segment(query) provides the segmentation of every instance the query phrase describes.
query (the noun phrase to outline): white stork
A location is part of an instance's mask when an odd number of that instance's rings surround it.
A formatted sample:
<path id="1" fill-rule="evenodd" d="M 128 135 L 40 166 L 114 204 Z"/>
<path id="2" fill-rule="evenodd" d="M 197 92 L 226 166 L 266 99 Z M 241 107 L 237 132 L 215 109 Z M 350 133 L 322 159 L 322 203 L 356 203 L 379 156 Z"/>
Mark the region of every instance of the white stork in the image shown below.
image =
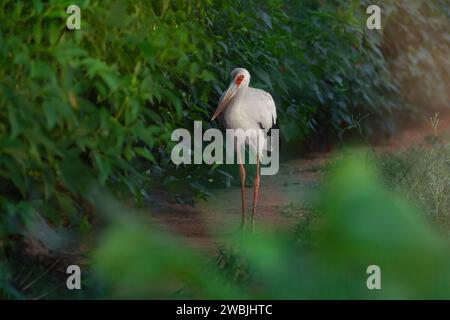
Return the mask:
<path id="1" fill-rule="evenodd" d="M 272 96 L 268 93 L 260 89 L 249 87 L 250 79 L 250 74 L 245 68 L 236 68 L 231 73 L 231 82 L 228 88 L 222 95 L 220 99 L 219 104 L 210 121 L 212 121 L 221 115 L 220 119 L 224 125 L 226 129 L 241 129 L 245 130 L 252 129 L 256 134 L 245 139 L 237 139 L 245 142 L 252 151 L 256 153 L 256 174 L 254 182 L 253 204 L 251 218 L 251 227 L 253 232 L 255 225 L 255 216 L 260 180 L 260 159 L 263 148 L 267 147 L 269 131 L 275 126 L 277 118 L 276 107 Z M 242 146 L 236 145 L 237 155 L 240 168 L 241 191 L 242 203 L 242 226 L 245 230 L 246 222 L 244 193 L 245 179 L 245 171 L 242 159 L 241 150 Z"/>

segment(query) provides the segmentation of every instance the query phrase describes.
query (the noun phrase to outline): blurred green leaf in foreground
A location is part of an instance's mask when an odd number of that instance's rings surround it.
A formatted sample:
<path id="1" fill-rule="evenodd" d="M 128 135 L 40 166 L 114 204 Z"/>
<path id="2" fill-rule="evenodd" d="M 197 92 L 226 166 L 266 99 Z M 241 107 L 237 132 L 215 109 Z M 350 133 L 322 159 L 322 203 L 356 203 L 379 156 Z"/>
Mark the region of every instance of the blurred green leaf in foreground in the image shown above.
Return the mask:
<path id="1" fill-rule="evenodd" d="M 450 298 L 450 262 L 447 242 L 439 237 L 418 212 L 404 201 L 385 189 L 366 154 L 356 152 L 337 161 L 329 176 L 319 197 L 317 208 L 321 213 L 315 222 L 311 245 L 301 246 L 288 235 L 272 234 L 263 232 L 247 236 L 236 243 L 236 239 L 224 240 L 234 247 L 236 254 L 247 261 L 250 280 L 245 283 L 227 282 L 219 275 L 216 264 L 196 254 L 173 236 L 148 228 L 131 220 L 117 222 L 107 231 L 94 254 L 94 268 L 114 297 L 136 298 L 269 298 L 308 299 L 312 298 L 337 299 Z M 381 270 L 381 290 L 369 290 L 365 284 L 369 275 L 365 272 L 369 265 L 378 265 Z"/>

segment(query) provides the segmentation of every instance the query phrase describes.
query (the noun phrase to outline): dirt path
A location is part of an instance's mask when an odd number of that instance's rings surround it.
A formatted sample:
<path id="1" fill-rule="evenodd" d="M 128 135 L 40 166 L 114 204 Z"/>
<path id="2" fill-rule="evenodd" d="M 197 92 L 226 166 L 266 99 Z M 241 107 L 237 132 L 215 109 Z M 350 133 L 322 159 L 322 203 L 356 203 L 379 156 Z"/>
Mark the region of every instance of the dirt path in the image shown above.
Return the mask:
<path id="1" fill-rule="evenodd" d="M 186 243 L 206 252 L 214 252 L 219 241 L 218 235 L 235 230 L 239 225 L 241 220 L 240 205 L 240 187 L 232 187 L 224 190 L 214 191 L 212 197 L 207 201 L 199 201 L 194 207 L 190 206 L 168 203 L 164 201 L 156 200 L 153 205 L 151 221 L 177 234 L 181 235 L 186 239 Z M 291 204 L 298 206 L 307 203 L 311 193 L 319 183 L 321 175 L 320 167 L 329 159 L 330 153 L 312 154 L 306 158 L 287 161 L 281 160 L 280 172 L 274 176 L 262 176 L 259 200 L 257 210 L 257 227 L 267 228 L 276 232 L 281 229 L 293 227 L 295 219 L 282 214 L 282 209 Z M 380 151 L 398 150 L 402 145 L 404 147 L 423 142 L 424 138 L 433 133 L 432 128 L 426 123 L 421 127 L 406 129 L 398 135 L 377 145 L 376 149 Z M 450 117 L 441 120 L 440 133 L 450 132 Z M 248 217 L 251 209 L 252 188 L 246 188 L 246 204 Z"/>
<path id="2" fill-rule="evenodd" d="M 158 224 L 185 237 L 190 244 L 207 251 L 215 250 L 218 239 L 217 235 L 225 234 L 231 230 L 237 229 L 241 220 L 241 200 L 239 187 L 232 187 L 227 189 L 215 191 L 209 201 L 200 201 L 193 207 L 167 203 L 160 206 L 157 211 L 153 213 L 153 217 Z M 316 169 L 319 164 L 327 160 L 327 154 L 317 154 L 310 158 L 290 161 L 282 165 L 278 174 L 273 176 L 262 176 L 256 218 L 257 226 L 274 231 L 284 228 L 293 227 L 293 218 L 281 214 L 281 209 L 285 206 L 291 204 L 299 205 L 308 199 L 310 193 L 317 184 L 321 173 Z M 246 188 L 246 198 L 247 216 L 250 216 L 253 188 Z"/>

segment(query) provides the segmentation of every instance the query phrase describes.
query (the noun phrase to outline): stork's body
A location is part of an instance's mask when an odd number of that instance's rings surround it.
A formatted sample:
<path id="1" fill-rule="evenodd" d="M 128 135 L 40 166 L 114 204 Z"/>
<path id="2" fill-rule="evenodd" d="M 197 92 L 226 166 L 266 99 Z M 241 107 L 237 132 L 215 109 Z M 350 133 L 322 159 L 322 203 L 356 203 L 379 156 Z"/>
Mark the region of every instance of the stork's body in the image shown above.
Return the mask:
<path id="1" fill-rule="evenodd" d="M 241 129 L 245 131 L 251 129 L 254 134 L 250 135 L 247 140 L 243 139 L 236 140 L 247 143 L 252 152 L 256 153 L 256 172 L 254 186 L 253 202 L 251 219 L 252 225 L 252 231 L 254 228 L 256 207 L 259 190 L 260 176 L 259 164 L 263 149 L 267 147 L 268 132 L 275 126 L 277 117 L 275 104 L 272 96 L 268 93 L 260 89 L 249 87 L 250 75 L 246 69 L 238 68 L 231 72 L 231 82 L 229 87 L 222 95 L 219 102 L 219 105 L 212 118 L 213 120 L 220 115 L 220 119 L 226 129 Z M 236 146 L 238 160 L 240 169 L 242 207 L 242 224 L 245 228 L 246 222 L 244 193 L 245 181 L 245 171 L 242 158 L 246 155 L 241 152 L 243 149 L 241 145 Z"/>

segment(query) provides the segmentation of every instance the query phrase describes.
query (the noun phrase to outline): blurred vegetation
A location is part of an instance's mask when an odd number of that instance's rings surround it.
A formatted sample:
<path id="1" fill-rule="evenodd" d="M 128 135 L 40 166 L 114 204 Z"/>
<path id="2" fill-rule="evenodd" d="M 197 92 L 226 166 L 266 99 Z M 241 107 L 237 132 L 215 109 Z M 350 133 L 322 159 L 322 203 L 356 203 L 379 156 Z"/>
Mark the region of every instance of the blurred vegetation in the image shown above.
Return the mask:
<path id="1" fill-rule="evenodd" d="M 38 237 L 48 250 L 66 251 L 91 231 L 99 217 L 88 192 L 92 185 L 99 185 L 120 199 L 142 201 L 155 187 L 206 198 L 212 183 L 225 184 L 230 178 L 229 169 L 205 166 L 175 167 L 170 161 L 170 134 L 175 127 L 191 128 L 193 120 L 204 120 L 204 129 L 232 70 L 236 66 L 244 66 L 252 73 L 252 84 L 273 93 L 277 106 L 283 140 L 289 144 L 316 135 L 338 138 L 344 128 L 364 118 L 363 128 L 368 135 L 394 132 L 396 115 L 407 116 L 444 105 L 449 99 L 450 7 L 447 1 L 383 1 L 383 31 L 370 31 L 365 28 L 367 1 L 320 1 L 316 0 L 262 1 L 161 0 L 155 1 L 95 0 L 87 1 L 21 1 L 5 0 L 0 3 L 0 296 L 21 297 L 20 291 L 11 279 L 16 267 L 10 252 L 20 252 L 17 241 Z M 66 30 L 66 6 L 78 3 L 82 13 L 82 29 L 75 31 Z M 195 270 L 179 276 L 191 278 L 193 285 L 209 292 Z M 114 261 L 115 250 L 100 251 L 107 261 Z M 145 240 L 152 249 L 155 239 Z"/>
<path id="2" fill-rule="evenodd" d="M 396 5 L 387 5 L 385 9 L 388 16 L 384 26 L 384 37 L 381 49 L 385 58 L 402 94 L 402 106 L 407 110 L 412 111 L 418 108 L 431 109 L 448 108 L 448 102 L 450 98 L 450 62 L 448 58 L 450 48 L 449 43 L 450 7 L 447 0 L 435 0 L 433 1 L 398 1 Z"/>

